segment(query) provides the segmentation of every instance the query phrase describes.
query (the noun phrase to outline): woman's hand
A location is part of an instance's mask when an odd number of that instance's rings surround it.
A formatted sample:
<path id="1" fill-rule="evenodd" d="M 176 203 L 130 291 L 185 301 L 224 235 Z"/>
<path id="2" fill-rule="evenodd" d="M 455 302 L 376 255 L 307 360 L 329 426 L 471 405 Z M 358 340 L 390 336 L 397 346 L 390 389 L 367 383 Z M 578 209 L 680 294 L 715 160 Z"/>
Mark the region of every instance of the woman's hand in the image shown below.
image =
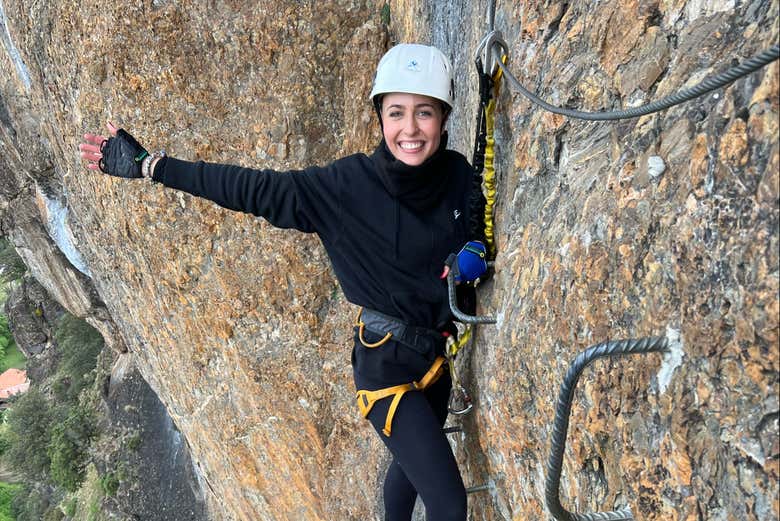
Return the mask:
<path id="1" fill-rule="evenodd" d="M 80 154 L 82 158 L 88 160 L 87 168 L 91 170 L 99 170 L 100 168 L 99 163 L 103 156 L 100 149 L 103 142 L 107 141 L 107 138 L 101 135 L 91 134 L 88 133 L 83 136 L 84 142 L 79 145 Z M 106 125 L 111 136 L 115 137 L 118 129 L 109 121 Z"/>
<path id="2" fill-rule="evenodd" d="M 87 168 L 93 170 L 99 170 L 110 175 L 125 178 L 142 178 L 142 163 L 149 155 L 146 149 L 137 142 L 134 137 L 122 129 L 117 128 L 109 121 L 107 127 L 111 136 L 107 139 L 101 135 L 87 134 L 83 135 L 86 142 L 80 144 L 81 157 L 88 161 Z"/>
<path id="3" fill-rule="evenodd" d="M 452 272 L 456 283 L 465 282 L 471 282 L 483 276 L 487 270 L 487 255 L 485 245 L 479 241 L 470 241 L 456 254 L 451 254 L 445 262 L 445 266 L 440 278 L 445 279 L 451 271 Z"/>

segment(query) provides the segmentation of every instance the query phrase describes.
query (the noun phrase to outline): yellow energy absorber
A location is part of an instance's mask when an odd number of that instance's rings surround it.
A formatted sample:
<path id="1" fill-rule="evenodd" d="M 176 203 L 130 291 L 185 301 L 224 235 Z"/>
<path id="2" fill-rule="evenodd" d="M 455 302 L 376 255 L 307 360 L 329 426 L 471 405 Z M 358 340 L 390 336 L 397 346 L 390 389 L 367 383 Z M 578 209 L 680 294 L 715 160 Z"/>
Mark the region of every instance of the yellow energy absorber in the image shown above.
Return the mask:
<path id="1" fill-rule="evenodd" d="M 485 235 L 489 256 L 492 260 L 496 255 L 496 247 L 494 237 L 494 208 L 496 196 L 496 186 L 494 161 L 495 155 L 494 124 L 494 113 L 499 92 L 502 69 L 499 68 L 492 77 L 494 89 L 493 90 L 493 95 L 488 103 L 485 113 L 486 117 L 486 141 L 483 180 L 486 200 L 485 209 Z M 506 63 L 507 57 L 505 54 L 502 58 L 502 62 Z"/>

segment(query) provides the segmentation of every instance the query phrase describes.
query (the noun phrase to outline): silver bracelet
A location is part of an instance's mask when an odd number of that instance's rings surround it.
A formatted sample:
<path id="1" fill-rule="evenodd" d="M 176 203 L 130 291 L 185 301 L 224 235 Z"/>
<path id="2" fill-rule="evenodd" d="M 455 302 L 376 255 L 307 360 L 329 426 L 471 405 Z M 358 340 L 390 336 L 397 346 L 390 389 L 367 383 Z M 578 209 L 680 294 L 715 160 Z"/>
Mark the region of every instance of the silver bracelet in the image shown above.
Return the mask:
<path id="1" fill-rule="evenodd" d="M 157 160 L 167 156 L 164 151 L 160 150 L 148 155 L 144 159 L 142 162 L 141 169 L 142 176 L 145 178 L 152 178 L 153 172 L 151 169 L 152 164 Z"/>

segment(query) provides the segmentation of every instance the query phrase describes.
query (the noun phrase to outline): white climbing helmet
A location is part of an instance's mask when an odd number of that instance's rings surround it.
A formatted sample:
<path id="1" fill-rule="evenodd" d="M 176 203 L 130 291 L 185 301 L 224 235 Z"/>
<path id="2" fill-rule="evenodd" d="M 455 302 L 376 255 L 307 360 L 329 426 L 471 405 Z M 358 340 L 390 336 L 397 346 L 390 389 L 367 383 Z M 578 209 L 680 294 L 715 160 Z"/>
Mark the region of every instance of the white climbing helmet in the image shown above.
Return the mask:
<path id="1" fill-rule="evenodd" d="M 449 59 L 436 47 L 417 44 L 400 44 L 391 48 L 381 59 L 378 66 L 370 97 L 373 101 L 377 95 L 397 92 L 429 96 L 442 101 L 451 108 L 453 104 L 454 92 L 454 82 L 452 76 L 452 69 Z"/>

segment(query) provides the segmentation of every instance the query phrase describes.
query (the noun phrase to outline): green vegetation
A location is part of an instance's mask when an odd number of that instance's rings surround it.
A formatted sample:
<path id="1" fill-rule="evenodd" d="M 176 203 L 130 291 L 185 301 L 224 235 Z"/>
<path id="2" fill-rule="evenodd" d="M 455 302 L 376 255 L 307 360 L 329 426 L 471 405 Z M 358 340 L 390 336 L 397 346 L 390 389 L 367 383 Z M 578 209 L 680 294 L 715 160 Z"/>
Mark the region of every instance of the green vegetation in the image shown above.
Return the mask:
<path id="1" fill-rule="evenodd" d="M 46 514 L 50 507 L 48 497 L 38 488 L 32 487 L 28 485 L 24 485 L 18 490 L 13 499 L 12 504 L 12 512 L 16 517 L 16 521 L 39 521 L 44 519 Z"/>
<path id="2" fill-rule="evenodd" d="M 13 503 L 17 521 L 57 521 L 66 517 L 58 504 L 71 492 L 77 491 L 84 482 L 90 459 L 90 447 L 98 433 L 93 393 L 89 393 L 95 381 L 97 358 L 103 346 L 103 340 L 98 332 L 81 319 L 65 314 L 56 325 L 53 333 L 59 357 L 53 375 L 43 384 L 34 382 L 27 392 L 12 399 L 10 408 L 5 415 L 5 421 L 0 426 L 0 455 L 5 463 L 18 474 L 27 485 L 18 490 Z M 74 504 L 63 504 L 63 508 L 75 508 Z M 32 482 L 46 486 L 31 486 Z"/>
<path id="3" fill-rule="evenodd" d="M 24 370 L 26 365 L 26 359 L 23 353 L 18 348 L 14 342 L 8 349 L 5 354 L 5 358 L 0 361 L 0 374 L 10 368 L 14 368 Z"/>
<path id="4" fill-rule="evenodd" d="M 82 390 L 94 383 L 94 371 L 97 361 L 97 357 L 103 346 L 103 337 L 85 321 L 66 313 L 60 320 L 54 334 L 62 359 L 59 365 L 53 386 L 53 390 L 57 399 L 72 403 L 76 401 Z"/>
<path id="5" fill-rule="evenodd" d="M 137 451 L 140 447 L 143 440 L 140 432 L 136 432 L 129 436 L 126 443 L 126 447 L 131 451 Z"/>
<path id="6" fill-rule="evenodd" d="M 0 359 L 4 359 L 7 349 L 14 341 L 11 333 L 9 328 L 7 319 L 4 315 L 0 314 Z"/>
<path id="7" fill-rule="evenodd" d="M 7 297 L 7 286 L 12 282 L 21 278 L 27 270 L 23 262 L 7 239 L 0 237 L 0 374 L 9 368 L 23 369 L 25 365 L 25 358 L 15 343 L 8 324 L 7 318 L 2 313 L 2 309 Z"/>
<path id="8" fill-rule="evenodd" d="M 14 340 L 8 324 L 7 318 L 0 312 L 0 374 L 9 368 L 24 369 L 26 360 L 24 356 L 18 348 Z M 0 305 L 3 303 L 0 300 Z"/>
<path id="9" fill-rule="evenodd" d="M 94 465 L 89 465 L 86 474 L 85 480 L 78 492 L 65 501 L 63 507 L 67 515 L 75 521 L 99 521 L 105 519 L 105 516 L 101 515 L 101 505 L 106 494 L 105 490 L 112 487 L 107 476 L 99 477 Z"/>
<path id="10" fill-rule="evenodd" d="M 31 387 L 28 391 L 14 401 L 11 409 L 7 412 L 6 417 L 8 428 L 6 432 L 7 437 L 5 442 L 8 446 L 4 456 L 5 461 L 15 470 L 34 480 L 42 480 L 48 477 L 50 462 L 47 450 L 51 433 L 50 432 L 54 417 L 51 405 L 43 393 L 35 387 Z"/>
<path id="11" fill-rule="evenodd" d="M 78 504 L 78 499 L 75 497 L 71 497 L 63 502 L 63 509 L 67 517 L 73 518 L 77 512 Z"/>
<path id="12" fill-rule="evenodd" d="M 24 369 L 26 361 L 22 353 L 17 346 L 8 324 L 8 320 L 4 314 L 0 313 L 0 374 L 12 367 L 19 369 Z M 3 301 L 0 301 L 1 306 Z"/>
<path id="13" fill-rule="evenodd" d="M 106 496 L 114 496 L 119 488 L 120 481 L 117 473 L 113 472 L 109 472 L 101 477 L 100 480 L 101 487 L 103 491 Z"/>
<path id="14" fill-rule="evenodd" d="M 119 485 L 119 475 L 111 472 L 100 479 L 90 461 L 90 447 L 97 435 L 95 380 L 97 359 L 103 347 L 102 336 L 84 320 L 65 314 L 54 327 L 53 335 L 57 351 L 57 365 L 45 382 L 34 382 L 27 392 L 11 399 L 10 408 L 0 415 L 0 459 L 21 478 L 22 485 L 0 484 L 0 521 L 59 521 L 66 518 L 97 521 L 100 517 L 100 504 L 107 493 L 115 493 Z M 10 285 L 22 277 L 26 271 L 24 264 L 8 241 L 0 237 L 0 311 L 5 301 Z M 0 314 L 0 372 L 10 367 L 25 368 L 25 359 L 14 342 L 6 317 Z M 40 317 L 43 310 L 39 308 L 31 311 Z"/>
<path id="15" fill-rule="evenodd" d="M 8 432 L 8 426 L 5 420 L 5 412 L 3 411 L 0 415 L 0 458 L 4 455 L 10 447 L 10 442 Z"/>
<path id="16" fill-rule="evenodd" d="M 75 492 L 83 481 L 88 461 L 88 453 L 86 449 L 90 444 L 96 433 L 95 422 L 90 411 L 83 407 L 75 406 L 70 409 L 64 422 L 56 424 L 51 431 L 51 436 L 48 447 L 48 454 L 50 462 L 51 477 L 55 482 L 71 492 Z"/>
<path id="17" fill-rule="evenodd" d="M 12 502 L 15 496 L 21 488 L 21 486 L 0 482 L 0 521 L 15 521 L 16 519 L 12 511 Z"/>

